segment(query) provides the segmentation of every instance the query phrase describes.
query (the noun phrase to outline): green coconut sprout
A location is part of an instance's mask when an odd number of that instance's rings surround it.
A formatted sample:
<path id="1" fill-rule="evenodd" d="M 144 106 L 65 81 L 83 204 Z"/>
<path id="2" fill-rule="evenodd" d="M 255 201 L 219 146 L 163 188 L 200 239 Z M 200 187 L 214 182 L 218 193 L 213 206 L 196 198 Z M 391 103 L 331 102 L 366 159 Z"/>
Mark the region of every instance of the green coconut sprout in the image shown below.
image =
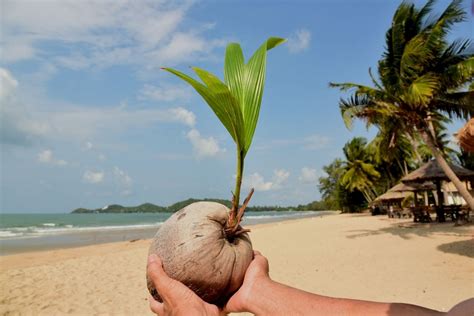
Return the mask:
<path id="1" fill-rule="evenodd" d="M 237 161 L 235 189 L 233 193 L 232 207 L 226 229 L 227 233 L 233 234 L 238 233 L 238 228 L 246 206 L 253 193 L 253 188 L 239 210 L 239 203 L 245 157 L 250 148 L 258 120 L 264 87 L 266 68 L 266 59 L 267 51 L 283 43 L 285 40 L 281 38 L 270 37 L 261 45 L 246 64 L 243 53 L 239 43 L 229 43 L 226 49 L 224 72 L 224 83 L 212 73 L 197 67 L 191 67 L 202 82 L 174 69 L 162 68 L 172 73 L 188 83 L 202 96 L 232 137 L 236 145 Z"/>

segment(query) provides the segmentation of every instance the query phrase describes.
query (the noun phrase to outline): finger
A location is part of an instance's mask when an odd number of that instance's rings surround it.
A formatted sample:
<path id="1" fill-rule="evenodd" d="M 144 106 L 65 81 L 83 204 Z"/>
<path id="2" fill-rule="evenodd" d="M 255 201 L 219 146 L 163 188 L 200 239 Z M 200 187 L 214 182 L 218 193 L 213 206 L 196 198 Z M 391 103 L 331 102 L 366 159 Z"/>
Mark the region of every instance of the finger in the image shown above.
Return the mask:
<path id="1" fill-rule="evenodd" d="M 260 251 L 256 250 L 254 250 L 253 253 L 254 253 L 254 257 L 258 255 L 262 255 Z"/>
<path id="2" fill-rule="evenodd" d="M 149 298 L 149 302 L 150 308 L 152 312 L 158 315 L 164 315 L 164 308 L 163 303 L 160 303 L 157 301 L 150 295 Z"/>
<path id="3" fill-rule="evenodd" d="M 261 254 L 260 252 L 256 251 L 254 251 L 254 258 L 253 260 L 254 264 L 260 267 L 268 274 L 269 272 L 269 266 L 268 259 Z"/>
<path id="4" fill-rule="evenodd" d="M 163 268 L 161 259 L 157 255 L 153 254 L 148 257 L 147 273 L 150 278 L 158 291 L 161 294 L 169 289 L 170 285 L 174 280 L 169 277 L 166 273 Z"/>

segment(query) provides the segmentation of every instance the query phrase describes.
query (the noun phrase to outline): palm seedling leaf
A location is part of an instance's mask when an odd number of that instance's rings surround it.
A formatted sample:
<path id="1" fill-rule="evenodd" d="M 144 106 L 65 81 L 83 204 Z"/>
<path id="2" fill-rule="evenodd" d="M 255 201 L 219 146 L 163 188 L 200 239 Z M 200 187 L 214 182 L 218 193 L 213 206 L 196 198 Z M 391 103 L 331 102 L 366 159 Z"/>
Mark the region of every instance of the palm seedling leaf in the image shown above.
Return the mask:
<path id="1" fill-rule="evenodd" d="M 240 110 L 236 101 L 226 86 L 215 76 L 198 68 L 194 68 L 195 71 L 205 84 L 203 84 L 191 77 L 179 71 L 169 68 L 163 68 L 163 69 L 172 73 L 190 84 L 203 98 L 208 104 L 227 130 L 237 144 L 241 143 L 242 139 L 242 130 L 244 129 L 242 117 Z"/>
<path id="2" fill-rule="evenodd" d="M 244 58 L 240 46 L 234 42 L 227 47 L 225 66 L 225 79 L 233 94 L 239 102 L 244 120 L 245 128 L 245 141 L 242 147 L 245 156 L 248 151 L 251 144 L 258 120 L 263 93 L 266 69 L 266 52 L 271 49 L 284 42 L 286 40 L 279 38 L 270 38 L 265 42 L 260 47 L 249 60 L 247 64 L 244 64 Z"/>
<path id="3" fill-rule="evenodd" d="M 202 81 L 202 83 L 185 74 L 173 69 L 165 68 L 164 69 L 174 74 L 188 83 L 202 96 L 231 135 L 237 145 L 238 150 L 244 157 L 249 150 L 256 127 L 258 119 L 263 92 L 266 68 L 266 52 L 284 42 L 284 39 L 271 37 L 258 49 L 245 65 L 244 57 L 240 45 L 236 43 L 231 43 L 227 46 L 225 59 L 224 74 L 224 83 L 216 76 L 204 70 L 194 67 L 193 69 Z"/>

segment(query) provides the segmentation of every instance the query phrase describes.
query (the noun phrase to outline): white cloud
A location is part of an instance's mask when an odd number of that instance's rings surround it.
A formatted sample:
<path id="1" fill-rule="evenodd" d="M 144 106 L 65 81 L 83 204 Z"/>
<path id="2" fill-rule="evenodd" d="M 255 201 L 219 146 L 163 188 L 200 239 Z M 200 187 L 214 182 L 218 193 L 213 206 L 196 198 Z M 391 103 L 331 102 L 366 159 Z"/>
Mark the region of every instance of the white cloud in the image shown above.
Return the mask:
<path id="1" fill-rule="evenodd" d="M 116 178 L 120 183 L 121 184 L 126 187 L 130 187 L 132 184 L 132 180 L 131 178 L 126 172 L 115 166 L 113 171 L 114 175 Z"/>
<path id="2" fill-rule="evenodd" d="M 132 128 L 144 128 L 157 123 L 179 123 L 191 127 L 195 126 L 196 118 L 194 113 L 181 107 L 176 107 L 165 109 L 128 107 L 125 103 L 114 107 L 106 106 L 102 107 L 80 106 L 40 99 L 32 100 L 33 104 L 24 104 L 17 99 L 19 83 L 8 70 L 0 68 L 1 89 L 0 106 L 0 143 L 16 145 L 30 145 L 41 138 L 74 140 L 84 144 L 84 150 L 94 150 L 94 144 L 90 141 L 95 135 L 110 132 L 114 133 Z"/>
<path id="3" fill-rule="evenodd" d="M 172 117 L 177 121 L 187 125 L 190 127 L 194 126 L 196 121 L 196 117 L 194 113 L 181 107 L 177 107 L 179 108 L 174 108 L 169 110 L 169 113 L 170 111 Z"/>
<path id="4" fill-rule="evenodd" d="M 16 89 L 18 85 L 18 82 L 8 70 L 3 68 L 0 68 L 0 98 L 1 102 L 0 106 L 3 107 L 3 101 L 12 95 Z"/>
<path id="5" fill-rule="evenodd" d="M 324 148 L 330 142 L 330 138 L 326 136 L 322 135 L 315 134 L 313 135 L 307 136 L 303 138 L 296 139 L 276 139 L 267 141 L 263 144 L 256 144 L 255 147 L 256 150 L 265 150 L 284 147 L 297 145 L 302 147 L 303 149 L 310 150 L 316 150 Z"/>
<path id="6" fill-rule="evenodd" d="M 253 173 L 244 178 L 245 187 L 249 188 L 253 188 L 257 191 L 268 191 L 272 189 L 273 183 L 270 181 L 266 182 L 263 177 L 263 176 L 258 173 Z"/>
<path id="7" fill-rule="evenodd" d="M 132 193 L 132 183 L 133 183 L 132 179 L 127 173 L 116 166 L 115 166 L 113 170 L 113 173 L 116 180 L 121 190 L 120 194 L 126 196 L 131 195 Z"/>
<path id="8" fill-rule="evenodd" d="M 163 1 L 117 1 L 113 0 L 93 1 L 80 1 L 72 0 L 50 1 L 3 0 L 2 10 L 9 13 L 2 16 L 2 38 L 0 42 L 3 60 L 9 62 L 47 57 L 57 65 L 74 69 L 105 67 L 118 64 L 158 65 L 166 61 L 171 64 L 192 57 L 205 57 L 216 45 L 216 41 L 206 39 L 201 33 L 208 28 L 206 24 L 195 24 L 191 30 L 185 28 L 182 24 L 191 2 Z M 61 45 L 62 49 L 51 52 L 42 43 Z"/>
<path id="9" fill-rule="evenodd" d="M 95 184 L 103 182 L 105 175 L 105 173 L 101 171 L 93 172 L 95 171 L 86 170 L 84 174 L 83 175 L 83 179 L 85 182 Z"/>
<path id="10" fill-rule="evenodd" d="M 66 164 L 68 163 L 64 160 L 60 159 L 56 159 L 54 156 L 53 151 L 48 149 L 49 150 L 44 150 L 39 153 L 38 153 L 37 157 L 39 162 L 47 164 L 62 166 L 68 165 Z"/>
<path id="11" fill-rule="evenodd" d="M 328 144 L 330 140 L 328 137 L 316 134 L 306 137 L 303 142 L 304 146 L 305 149 L 310 150 L 318 150 L 323 148 Z"/>
<path id="12" fill-rule="evenodd" d="M 249 188 L 253 188 L 257 191 L 264 191 L 277 190 L 281 188 L 285 183 L 290 176 L 290 172 L 284 169 L 278 169 L 274 171 L 273 176 L 271 181 L 265 181 L 264 177 L 257 172 L 244 177 L 244 187 Z"/>
<path id="13" fill-rule="evenodd" d="M 317 181 L 318 179 L 317 170 L 312 168 L 307 167 L 303 167 L 301 170 L 301 173 L 299 177 L 299 180 L 304 183 L 313 183 Z"/>
<path id="14" fill-rule="evenodd" d="M 19 84 L 12 74 L 6 69 L 0 67 L 0 143 L 14 145 L 20 145 L 24 146 L 29 145 L 37 138 L 44 133 L 47 127 L 44 123 L 36 121 L 31 117 L 35 115 L 19 101 L 17 96 Z"/>
<path id="15" fill-rule="evenodd" d="M 217 142 L 213 137 L 205 138 L 201 136 L 199 131 L 195 129 L 191 129 L 186 135 L 187 139 L 192 143 L 193 149 L 195 153 L 198 158 L 209 157 L 214 156 L 223 151 L 219 146 Z"/>
<path id="16" fill-rule="evenodd" d="M 159 86 L 154 86 L 146 84 L 140 92 L 139 99 L 145 100 L 147 99 L 155 101 L 164 101 L 187 100 L 190 98 L 191 94 L 188 88 L 184 86 L 180 85 L 174 85 L 166 84 Z"/>
<path id="17" fill-rule="evenodd" d="M 168 44 L 153 52 L 148 55 L 151 59 L 159 62 L 173 65 L 175 64 L 202 58 L 206 55 L 210 55 L 215 48 L 224 46 L 224 42 L 221 40 L 207 40 L 203 37 L 191 32 L 185 33 L 177 32 L 179 33 L 174 34 Z"/>
<path id="18" fill-rule="evenodd" d="M 288 48 L 291 53 L 298 53 L 308 49 L 311 39 L 311 33 L 309 30 L 305 29 L 300 29 L 290 36 L 289 35 L 288 44 Z"/>
<path id="19" fill-rule="evenodd" d="M 180 123 L 189 126 L 194 125 L 194 114 L 182 108 L 172 108 L 167 110 L 155 109 L 138 109 L 121 106 L 115 107 L 105 107 L 101 108 L 87 107 L 80 107 L 74 106 L 57 108 L 57 110 L 48 113 L 40 112 L 34 113 L 35 117 L 38 122 L 45 122 L 41 124 L 48 127 L 44 132 L 50 137 L 64 137 L 80 139 L 87 139 L 104 132 L 115 132 L 126 130 L 132 128 L 143 128 L 160 122 L 167 123 Z"/>
<path id="20" fill-rule="evenodd" d="M 87 141 L 84 146 L 86 150 L 92 150 L 94 147 L 94 145 L 89 141 Z"/>

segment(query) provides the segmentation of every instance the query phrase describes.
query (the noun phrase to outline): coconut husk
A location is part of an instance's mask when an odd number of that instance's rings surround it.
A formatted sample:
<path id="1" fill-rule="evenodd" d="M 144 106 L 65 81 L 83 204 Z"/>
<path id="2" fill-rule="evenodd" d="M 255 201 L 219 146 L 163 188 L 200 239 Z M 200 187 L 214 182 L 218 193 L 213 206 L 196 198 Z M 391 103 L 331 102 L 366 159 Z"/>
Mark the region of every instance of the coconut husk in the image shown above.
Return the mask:
<path id="1" fill-rule="evenodd" d="M 457 137 L 460 146 L 465 150 L 469 152 L 474 152 L 474 118 L 471 118 L 466 124 L 466 125 L 459 130 L 456 137 Z"/>

